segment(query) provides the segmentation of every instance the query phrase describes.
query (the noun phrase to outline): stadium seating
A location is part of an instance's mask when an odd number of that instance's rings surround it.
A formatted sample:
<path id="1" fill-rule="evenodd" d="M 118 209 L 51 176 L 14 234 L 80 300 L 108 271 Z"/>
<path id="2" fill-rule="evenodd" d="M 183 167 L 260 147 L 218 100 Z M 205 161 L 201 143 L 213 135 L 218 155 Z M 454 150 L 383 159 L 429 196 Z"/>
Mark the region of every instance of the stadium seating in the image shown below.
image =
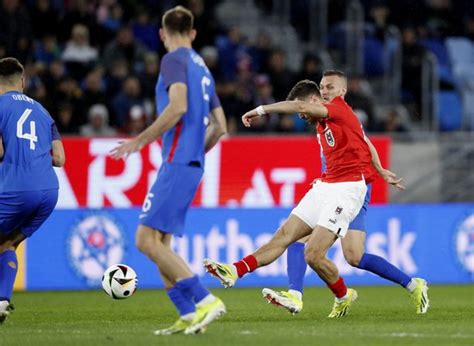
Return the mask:
<path id="1" fill-rule="evenodd" d="M 439 130 L 443 131 L 447 131 L 460 130 L 462 125 L 462 104 L 461 99 L 457 92 L 453 91 L 441 91 L 438 96 L 438 112 Z"/>

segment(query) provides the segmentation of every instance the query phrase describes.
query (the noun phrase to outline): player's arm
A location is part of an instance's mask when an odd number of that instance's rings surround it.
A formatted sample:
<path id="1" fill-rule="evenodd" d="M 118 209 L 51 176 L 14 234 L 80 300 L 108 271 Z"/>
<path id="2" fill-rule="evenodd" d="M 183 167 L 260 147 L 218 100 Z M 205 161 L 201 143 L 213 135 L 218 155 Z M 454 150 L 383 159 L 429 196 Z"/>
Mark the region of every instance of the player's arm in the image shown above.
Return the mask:
<path id="1" fill-rule="evenodd" d="M 304 117 L 310 117 L 319 119 L 328 117 L 328 109 L 324 105 L 317 103 L 311 103 L 304 101 L 297 100 L 293 101 L 284 101 L 267 105 L 258 106 L 258 107 L 246 113 L 242 117 L 242 122 L 246 127 L 250 127 L 252 120 L 265 114 L 272 113 L 289 114 L 300 113 Z"/>
<path id="2" fill-rule="evenodd" d="M 215 146 L 221 137 L 227 133 L 227 128 L 225 115 L 222 107 L 217 107 L 211 111 L 209 120 L 210 120 L 209 124 L 206 130 L 205 139 L 205 152 L 207 152 Z"/>
<path id="3" fill-rule="evenodd" d="M 155 121 L 150 126 L 137 136 L 131 140 L 122 143 L 111 151 L 111 156 L 116 159 L 125 157 L 134 152 L 141 150 L 146 145 L 154 141 L 165 132 L 175 126 L 187 111 L 187 86 L 183 83 L 180 82 L 171 84 L 168 92 L 169 98 L 169 103 Z"/>
<path id="4" fill-rule="evenodd" d="M 65 163 L 65 153 L 63 145 L 61 140 L 57 139 L 52 141 L 52 162 L 53 166 L 58 167 L 63 167 Z"/>
<path id="5" fill-rule="evenodd" d="M 1 135 L 0 137 L 0 162 L 3 159 L 4 153 L 3 141 Z"/>
<path id="6" fill-rule="evenodd" d="M 406 188 L 400 184 L 403 178 L 397 178 L 397 175 L 389 170 L 383 168 L 380 158 L 376 149 L 368 137 L 365 136 L 366 144 L 367 142 L 370 152 L 371 152 L 372 164 L 382 178 L 388 183 L 401 190 L 403 190 Z"/>

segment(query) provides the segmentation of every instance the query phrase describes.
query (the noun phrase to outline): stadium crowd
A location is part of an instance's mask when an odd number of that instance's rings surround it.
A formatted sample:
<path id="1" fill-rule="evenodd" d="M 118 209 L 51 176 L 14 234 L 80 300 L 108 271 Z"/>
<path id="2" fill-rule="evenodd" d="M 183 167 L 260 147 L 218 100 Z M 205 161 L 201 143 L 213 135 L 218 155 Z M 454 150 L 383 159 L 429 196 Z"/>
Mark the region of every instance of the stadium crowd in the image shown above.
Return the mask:
<path id="1" fill-rule="evenodd" d="M 216 80 L 218 93 L 228 117 L 230 134 L 242 131 L 240 116 L 247 110 L 261 104 L 283 99 L 296 81 L 305 78 L 318 81 L 325 66 L 316 52 L 307 52 L 299 69 L 287 65 L 285 51 L 276 45 L 268 33 L 262 32 L 252 40 L 244 37 L 238 27 L 227 27 L 216 18 L 215 10 L 220 1 L 188 0 L 184 1 L 166 0 L 0 0 L 0 57 L 13 56 L 24 62 L 27 78 L 26 93 L 44 104 L 55 118 L 60 132 L 64 134 L 94 136 L 132 135 L 140 132 L 150 123 L 155 115 L 154 97 L 156 81 L 160 66 L 160 58 L 165 52 L 158 35 L 160 17 L 167 8 L 179 4 L 187 6 L 195 14 L 195 26 L 200 33 L 193 46 L 203 57 Z M 417 42 L 422 38 L 461 35 L 474 40 L 474 16 L 470 16 L 469 1 L 432 0 L 422 1 L 400 0 L 396 1 L 365 0 L 366 19 L 373 29 L 373 34 L 383 40 L 383 34 L 389 24 L 395 24 L 401 29 L 403 42 L 403 75 L 402 82 L 404 102 L 414 102 L 413 113 L 416 114 L 420 96 L 419 79 L 411 77 L 420 73 L 420 60 L 427 49 Z M 399 108 L 390 109 L 381 117 L 375 115 L 375 98 L 366 79 L 352 75 L 346 99 L 357 111 L 369 131 L 406 131 L 408 127 L 401 121 Z M 270 117 L 270 121 L 262 121 L 250 130 L 258 132 L 306 132 L 308 126 L 296 116 Z M 307 1 L 291 1 L 291 20 L 302 40 L 308 40 Z M 332 29 L 343 19 L 346 0 L 330 0 L 329 23 Z M 254 1 L 263 12 L 272 10 L 272 1 Z M 454 88 L 448 82 L 441 87 Z"/>

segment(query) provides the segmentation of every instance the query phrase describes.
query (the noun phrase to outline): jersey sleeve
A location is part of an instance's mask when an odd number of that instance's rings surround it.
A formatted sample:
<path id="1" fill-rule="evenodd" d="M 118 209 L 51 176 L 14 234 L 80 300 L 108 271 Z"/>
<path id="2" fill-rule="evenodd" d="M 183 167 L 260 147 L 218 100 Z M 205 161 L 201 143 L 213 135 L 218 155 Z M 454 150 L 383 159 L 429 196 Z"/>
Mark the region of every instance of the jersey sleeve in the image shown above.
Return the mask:
<path id="1" fill-rule="evenodd" d="M 334 121 L 338 121 L 344 119 L 347 115 L 348 111 L 346 106 L 341 102 L 340 103 L 338 99 L 333 100 L 333 101 L 326 103 L 323 104 L 326 108 L 328 111 L 328 118 Z"/>
<path id="2" fill-rule="evenodd" d="M 168 54 L 163 57 L 161 64 L 160 71 L 163 78 L 163 81 L 166 89 L 169 89 L 170 86 L 175 83 L 187 83 L 187 70 L 185 61 L 179 56 L 175 54 Z"/>
<path id="3" fill-rule="evenodd" d="M 221 103 L 219 98 L 216 92 L 214 90 L 214 93 L 210 101 L 210 110 L 212 110 L 216 108 L 221 107 Z"/>
<path id="4" fill-rule="evenodd" d="M 55 123 L 53 122 L 52 126 L 51 124 L 52 135 L 52 139 L 53 141 L 56 140 L 61 140 L 61 136 L 60 135 L 57 127 Z"/>

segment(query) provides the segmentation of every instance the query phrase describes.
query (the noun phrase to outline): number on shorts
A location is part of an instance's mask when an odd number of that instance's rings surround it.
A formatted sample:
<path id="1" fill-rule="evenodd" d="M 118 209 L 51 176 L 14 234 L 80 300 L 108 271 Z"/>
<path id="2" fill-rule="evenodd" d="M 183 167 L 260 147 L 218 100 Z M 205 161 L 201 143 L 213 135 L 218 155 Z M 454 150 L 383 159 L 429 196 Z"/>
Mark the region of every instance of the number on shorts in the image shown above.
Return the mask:
<path id="1" fill-rule="evenodd" d="M 149 193 L 146 198 L 143 205 L 142 210 L 145 214 L 147 212 L 151 209 L 152 205 L 152 200 L 151 200 L 154 196 L 154 194 L 153 193 Z"/>

